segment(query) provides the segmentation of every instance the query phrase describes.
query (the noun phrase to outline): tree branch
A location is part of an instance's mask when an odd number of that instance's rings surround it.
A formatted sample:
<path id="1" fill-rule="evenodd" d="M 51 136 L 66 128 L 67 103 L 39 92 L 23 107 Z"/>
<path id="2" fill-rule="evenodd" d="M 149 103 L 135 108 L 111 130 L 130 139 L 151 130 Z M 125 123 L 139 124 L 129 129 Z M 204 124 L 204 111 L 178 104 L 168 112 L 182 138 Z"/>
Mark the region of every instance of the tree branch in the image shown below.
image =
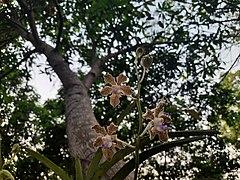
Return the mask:
<path id="1" fill-rule="evenodd" d="M 58 51 L 59 51 L 60 46 L 61 42 L 62 35 L 63 29 L 63 17 L 61 9 L 57 1 L 58 0 L 54 0 L 54 4 L 55 4 L 57 10 L 58 20 L 59 20 L 58 25 L 58 31 L 56 45 L 55 50 Z"/>
<path id="2" fill-rule="evenodd" d="M 2 73 L 0 73 L 0 81 L 11 73 L 19 67 L 23 62 L 27 61 L 27 60 L 32 54 L 36 52 L 36 49 L 35 49 L 33 50 L 32 50 L 26 53 L 21 61 L 17 62 L 12 68 Z"/>
<path id="3" fill-rule="evenodd" d="M 10 24 L 16 28 L 17 29 L 21 29 L 19 30 L 26 32 L 24 33 L 29 33 L 26 28 L 21 25 L 21 23 L 15 20 L 9 18 L 5 16 L 3 16 L 9 23 Z"/>
<path id="4" fill-rule="evenodd" d="M 29 9 L 25 0 L 17 0 L 22 9 L 26 11 L 28 18 L 27 18 L 29 23 L 32 34 L 36 42 L 37 43 L 41 42 L 40 38 L 39 37 L 35 21 L 33 10 L 31 3 L 30 2 L 30 7 Z"/>

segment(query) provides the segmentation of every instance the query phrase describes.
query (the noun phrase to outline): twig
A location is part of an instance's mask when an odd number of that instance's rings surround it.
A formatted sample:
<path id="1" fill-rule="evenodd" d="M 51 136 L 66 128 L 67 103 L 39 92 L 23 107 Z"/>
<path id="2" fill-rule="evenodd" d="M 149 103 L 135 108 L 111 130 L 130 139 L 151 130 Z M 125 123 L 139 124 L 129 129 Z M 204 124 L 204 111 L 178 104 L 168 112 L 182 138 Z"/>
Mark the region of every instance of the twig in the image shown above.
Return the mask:
<path id="1" fill-rule="evenodd" d="M 240 56 L 240 52 L 239 54 L 231 66 L 226 73 L 225 72 L 222 78 L 219 82 L 218 84 L 222 84 L 221 83 L 226 77 L 231 70 L 237 62 L 238 60 L 239 62 Z"/>

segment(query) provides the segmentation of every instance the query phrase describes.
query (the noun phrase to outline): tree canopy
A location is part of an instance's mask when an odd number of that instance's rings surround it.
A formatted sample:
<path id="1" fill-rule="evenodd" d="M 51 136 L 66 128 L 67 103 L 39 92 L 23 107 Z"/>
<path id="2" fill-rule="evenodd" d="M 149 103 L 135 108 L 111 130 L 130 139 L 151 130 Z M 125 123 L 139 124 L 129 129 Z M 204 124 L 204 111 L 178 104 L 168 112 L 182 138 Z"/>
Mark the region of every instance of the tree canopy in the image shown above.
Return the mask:
<path id="1" fill-rule="evenodd" d="M 96 150 L 92 145 L 96 135 L 91 127 L 98 123 L 104 126 L 109 125 L 111 121 L 120 126 L 119 138 L 134 143 L 138 128 L 137 118 L 139 110 L 125 97 L 121 97 L 120 105 L 114 108 L 110 105 L 109 100 L 101 95 L 100 91 L 105 86 L 102 75 L 108 73 L 116 77 L 123 72 L 129 79 L 128 84 L 136 95 L 138 79 L 134 72 L 135 60 L 135 52 L 138 47 L 143 47 L 145 54 L 149 54 L 153 57 L 153 61 L 141 85 L 141 108 L 147 107 L 154 108 L 158 100 L 164 96 L 170 101 L 166 109 L 171 115 L 173 120 L 171 124 L 170 135 L 170 141 L 181 139 L 177 136 L 171 136 L 171 132 L 183 132 L 185 137 L 191 136 L 183 131 L 207 129 L 217 130 L 222 134 L 215 136 L 208 136 L 204 139 L 190 144 L 181 144 L 176 148 L 170 148 L 156 155 L 142 163 L 139 178 L 150 179 L 165 179 L 188 178 L 193 179 L 208 178 L 219 179 L 223 178 L 233 179 L 238 177 L 240 163 L 239 142 L 239 71 L 229 72 L 216 81 L 217 74 L 225 67 L 226 61 L 221 54 L 239 43 L 239 22 L 240 0 L 206 0 L 202 1 L 188 0 L 151 0 L 147 1 L 117 0 L 79 0 L 75 1 L 49 0 L 1 0 L 0 5 L 0 57 L 1 61 L 0 70 L 0 99 L 1 105 L 0 117 L 2 121 L 2 154 L 6 159 L 14 143 L 20 143 L 22 147 L 32 147 L 40 152 L 67 171 L 70 175 L 74 174 L 74 164 L 72 159 L 80 157 L 82 162 L 83 168 L 87 167 Z M 40 97 L 29 84 L 33 65 L 40 66 L 44 73 L 56 76 L 61 80 L 62 86 L 56 98 L 47 100 L 43 105 L 39 103 Z M 40 179 L 44 177 L 48 179 L 58 179 L 55 175 L 39 162 L 22 151 L 15 166 L 11 165 L 9 169 L 14 172 L 16 179 Z M 148 149 L 160 141 L 151 141 L 150 145 L 143 148 Z M 39 59 L 47 63 L 39 63 Z M 239 60 L 238 56 L 233 65 Z"/>

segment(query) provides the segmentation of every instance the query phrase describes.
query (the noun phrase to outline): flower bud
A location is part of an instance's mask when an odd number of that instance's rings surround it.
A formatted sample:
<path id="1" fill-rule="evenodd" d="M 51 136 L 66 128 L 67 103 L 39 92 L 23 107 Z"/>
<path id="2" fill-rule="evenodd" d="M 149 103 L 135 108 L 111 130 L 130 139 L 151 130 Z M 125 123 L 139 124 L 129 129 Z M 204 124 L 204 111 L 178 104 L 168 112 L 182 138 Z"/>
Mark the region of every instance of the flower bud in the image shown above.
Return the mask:
<path id="1" fill-rule="evenodd" d="M 19 152 L 20 148 L 19 144 L 14 144 L 12 148 L 11 153 L 17 154 Z"/>
<path id="2" fill-rule="evenodd" d="M 144 49 L 142 47 L 138 47 L 136 51 L 136 60 L 142 59 L 141 58 L 144 54 Z"/>
<path id="3" fill-rule="evenodd" d="M 146 55 L 142 57 L 141 62 L 140 62 L 144 69 L 145 68 L 147 70 L 148 70 L 153 61 L 153 60 L 152 56 L 148 55 Z"/>

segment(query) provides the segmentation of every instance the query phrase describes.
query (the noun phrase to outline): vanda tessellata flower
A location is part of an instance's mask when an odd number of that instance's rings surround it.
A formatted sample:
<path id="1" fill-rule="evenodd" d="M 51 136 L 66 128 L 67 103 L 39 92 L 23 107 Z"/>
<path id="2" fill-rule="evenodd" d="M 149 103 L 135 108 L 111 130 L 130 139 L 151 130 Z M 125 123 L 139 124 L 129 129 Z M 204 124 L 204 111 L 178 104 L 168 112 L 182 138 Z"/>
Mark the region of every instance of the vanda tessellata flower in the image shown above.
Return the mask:
<path id="1" fill-rule="evenodd" d="M 111 123 L 110 125 L 106 127 L 106 128 L 99 125 L 96 125 L 92 127 L 96 132 L 96 133 L 100 134 L 96 139 L 94 143 L 94 146 L 97 147 L 102 147 L 103 156 L 108 160 L 111 160 L 116 151 L 116 148 L 122 149 L 123 148 L 126 146 L 128 146 L 132 148 L 136 148 L 135 147 L 117 138 L 117 135 L 115 134 L 118 129 L 118 125 L 117 127 L 114 123 Z"/>
<path id="2" fill-rule="evenodd" d="M 164 142 L 167 142 L 169 138 L 168 134 L 168 130 L 169 128 L 167 124 L 171 122 L 171 117 L 168 113 L 164 112 L 164 108 L 166 104 L 166 100 L 164 97 L 157 102 L 155 109 L 146 109 L 146 113 L 144 115 L 143 113 L 143 118 L 150 120 L 150 121 L 145 129 L 140 136 L 142 136 L 148 131 L 151 140 L 157 135 L 158 135 L 160 140 Z"/>
<path id="3" fill-rule="evenodd" d="M 110 104 L 114 107 L 115 107 L 120 103 L 120 99 L 119 99 L 122 95 L 126 95 L 128 96 L 132 95 L 132 92 L 130 86 L 127 86 L 123 84 L 123 83 L 127 81 L 127 77 L 125 75 L 121 74 L 115 79 L 110 73 L 106 73 L 108 74 L 104 75 L 104 80 L 106 84 L 110 84 L 112 86 L 106 86 L 102 89 L 100 93 L 104 96 L 106 96 L 110 95 Z"/>

